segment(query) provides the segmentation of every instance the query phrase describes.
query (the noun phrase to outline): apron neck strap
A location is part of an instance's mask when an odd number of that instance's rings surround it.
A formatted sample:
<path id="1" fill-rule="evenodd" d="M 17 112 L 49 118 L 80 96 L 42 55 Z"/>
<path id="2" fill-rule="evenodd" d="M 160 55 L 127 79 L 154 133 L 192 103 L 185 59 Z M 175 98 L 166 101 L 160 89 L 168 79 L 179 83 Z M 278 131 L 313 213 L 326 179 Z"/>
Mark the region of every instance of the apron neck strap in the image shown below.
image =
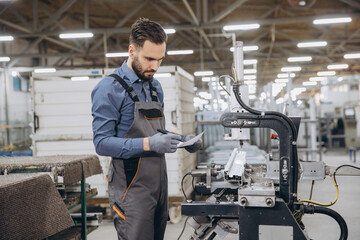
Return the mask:
<path id="1" fill-rule="evenodd" d="M 139 99 L 134 90 L 133 87 L 131 87 L 119 76 L 115 74 L 110 74 L 112 75 L 108 75 L 116 79 L 122 86 L 127 92 L 131 98 L 134 102 L 139 102 Z"/>
<path id="2" fill-rule="evenodd" d="M 157 88 L 153 87 L 151 79 L 150 81 L 147 82 L 149 82 L 149 86 L 152 100 L 153 101 L 157 102 L 158 100 L 157 91 L 156 93 L 156 89 Z"/>

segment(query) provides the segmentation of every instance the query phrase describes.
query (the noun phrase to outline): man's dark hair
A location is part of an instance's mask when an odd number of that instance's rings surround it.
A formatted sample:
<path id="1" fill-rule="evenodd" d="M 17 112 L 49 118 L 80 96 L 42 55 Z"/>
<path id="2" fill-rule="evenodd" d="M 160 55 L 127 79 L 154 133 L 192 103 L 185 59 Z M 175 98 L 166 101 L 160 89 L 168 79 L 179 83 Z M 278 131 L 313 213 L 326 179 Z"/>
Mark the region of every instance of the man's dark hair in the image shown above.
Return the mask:
<path id="1" fill-rule="evenodd" d="M 142 47 L 145 41 L 148 40 L 156 44 L 162 44 L 162 43 L 167 41 L 167 36 L 164 30 L 161 25 L 157 23 L 146 18 L 140 18 L 132 25 L 131 29 L 131 33 L 129 39 L 130 44 L 135 44 L 133 45 Z"/>

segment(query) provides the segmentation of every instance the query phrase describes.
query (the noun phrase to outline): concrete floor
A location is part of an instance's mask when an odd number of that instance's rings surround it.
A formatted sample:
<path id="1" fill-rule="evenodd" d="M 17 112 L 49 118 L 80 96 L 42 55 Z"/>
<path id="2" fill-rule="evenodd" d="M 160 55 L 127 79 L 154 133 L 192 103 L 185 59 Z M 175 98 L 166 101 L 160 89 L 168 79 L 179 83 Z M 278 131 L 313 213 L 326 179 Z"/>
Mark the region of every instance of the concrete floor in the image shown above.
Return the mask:
<path id="1" fill-rule="evenodd" d="M 359 204 L 360 192 L 360 177 L 348 176 L 338 176 L 337 180 L 339 187 L 339 198 L 336 204 L 330 207 L 339 213 L 344 218 L 347 223 L 349 233 L 348 238 L 350 240 L 360 239 L 360 208 Z M 309 237 L 316 240 L 335 240 L 339 239 L 339 228 L 337 224 L 333 219 L 321 214 L 305 215 L 303 219 Z M 327 203 L 334 200 L 336 192 L 331 179 L 328 177 L 323 181 L 318 181 L 315 183 L 312 200 Z M 116 240 L 117 236 L 111 220 L 105 219 L 97 230 L 88 235 L 88 240 L 96 240 L 101 239 L 112 240 Z M 359 163 L 351 163 L 345 149 L 340 151 L 330 151 L 323 155 L 323 160 L 327 165 L 334 166 L 338 166 L 344 164 L 350 164 L 360 167 Z M 182 220 L 177 224 L 168 224 L 165 235 L 165 240 L 176 240 L 182 230 L 186 217 L 182 217 Z M 308 199 L 311 185 L 311 181 L 300 182 L 298 193 L 300 199 Z M 181 239 L 188 239 L 193 230 L 187 225 Z M 238 236 L 229 234 L 225 239 L 230 240 L 238 239 Z M 217 237 L 214 239 L 221 239 Z"/>

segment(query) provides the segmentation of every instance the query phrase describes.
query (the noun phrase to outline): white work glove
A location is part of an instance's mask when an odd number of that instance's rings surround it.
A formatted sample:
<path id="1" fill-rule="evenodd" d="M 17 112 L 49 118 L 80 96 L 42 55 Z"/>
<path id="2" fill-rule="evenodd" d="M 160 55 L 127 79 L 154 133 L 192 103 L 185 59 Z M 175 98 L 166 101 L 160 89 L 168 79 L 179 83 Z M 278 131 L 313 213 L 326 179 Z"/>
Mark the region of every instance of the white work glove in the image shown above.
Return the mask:
<path id="1" fill-rule="evenodd" d="M 200 139 L 192 145 L 185 147 L 185 148 L 189 153 L 193 153 L 201 149 L 202 145 L 202 140 Z M 184 135 L 184 137 L 182 139 L 183 143 L 184 142 L 188 141 L 196 136 L 193 135 Z"/>
<path id="2" fill-rule="evenodd" d="M 180 141 L 181 140 L 181 136 L 179 135 L 170 133 L 166 134 L 161 133 L 157 133 L 149 138 L 149 145 L 150 151 L 153 151 L 159 153 L 174 153 L 177 149 L 177 145 Z"/>

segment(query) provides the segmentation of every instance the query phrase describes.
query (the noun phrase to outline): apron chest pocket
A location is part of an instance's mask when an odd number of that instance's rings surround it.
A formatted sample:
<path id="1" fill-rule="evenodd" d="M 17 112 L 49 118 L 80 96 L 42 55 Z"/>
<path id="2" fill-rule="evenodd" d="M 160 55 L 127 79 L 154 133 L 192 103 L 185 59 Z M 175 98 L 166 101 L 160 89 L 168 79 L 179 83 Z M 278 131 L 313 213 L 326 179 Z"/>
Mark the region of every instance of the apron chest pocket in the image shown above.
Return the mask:
<path id="1" fill-rule="evenodd" d="M 147 120 L 159 119 L 163 118 L 163 114 L 161 110 L 155 108 L 153 109 L 139 109 L 139 111 L 142 115 L 143 113 L 144 118 L 149 119 Z"/>

